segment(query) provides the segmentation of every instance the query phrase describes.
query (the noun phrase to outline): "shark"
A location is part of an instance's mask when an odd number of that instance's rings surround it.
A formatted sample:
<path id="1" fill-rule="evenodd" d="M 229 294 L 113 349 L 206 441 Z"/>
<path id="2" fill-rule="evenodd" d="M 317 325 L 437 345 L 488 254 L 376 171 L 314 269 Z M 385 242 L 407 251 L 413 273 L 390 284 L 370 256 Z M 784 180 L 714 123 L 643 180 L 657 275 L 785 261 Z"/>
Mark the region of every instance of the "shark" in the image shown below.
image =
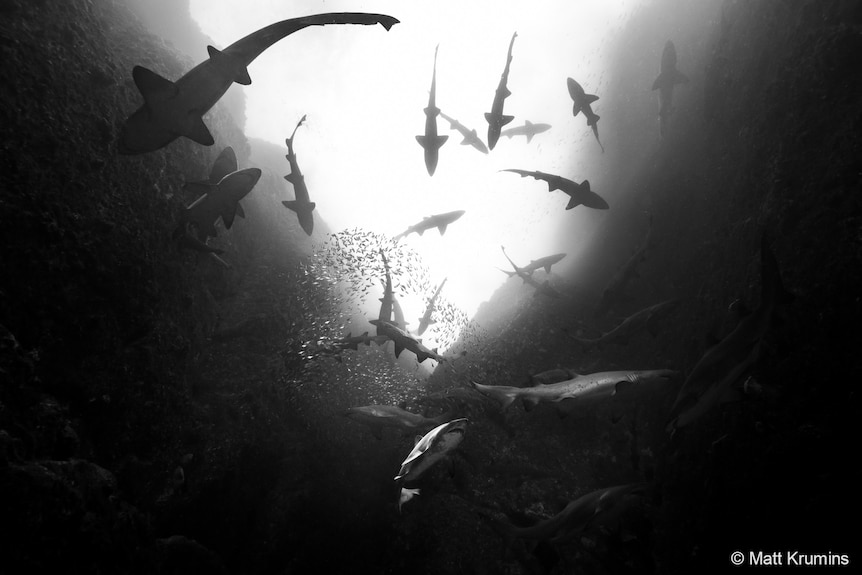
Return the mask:
<path id="1" fill-rule="evenodd" d="M 467 212 L 460 210 L 425 217 L 422 221 L 409 227 L 403 232 L 394 237 L 397 240 L 415 232 L 421 237 L 426 230 L 437 228 L 441 236 L 446 232 L 448 225 L 462 217 Z"/>
<path id="2" fill-rule="evenodd" d="M 523 126 L 512 127 L 502 131 L 500 135 L 505 136 L 510 139 L 515 136 L 525 136 L 527 140 L 527 143 L 530 143 L 533 137 L 538 134 L 548 131 L 552 126 L 546 123 L 533 123 L 526 119 Z"/>
<path id="3" fill-rule="evenodd" d="M 486 519 L 490 519 L 495 530 L 503 537 L 506 547 L 510 546 L 515 539 L 560 542 L 575 536 L 594 525 L 602 525 L 620 512 L 622 508 L 647 494 L 648 484 L 633 483 L 602 488 L 592 491 L 568 503 L 565 508 L 554 516 L 528 527 L 518 527 L 483 514 Z"/>
<path id="4" fill-rule="evenodd" d="M 646 235 L 640 245 L 623 265 L 617 271 L 608 283 L 602 293 L 602 297 L 596 310 L 596 315 L 602 315 L 624 297 L 624 293 L 627 286 L 631 281 L 639 276 L 639 267 L 646 259 L 646 254 L 651 245 L 652 233 L 652 216 L 650 215 L 649 223 Z"/>
<path id="5" fill-rule="evenodd" d="M 398 474 L 394 477 L 395 481 L 408 482 L 416 480 L 431 467 L 451 454 L 463 441 L 469 421 L 467 418 L 458 418 L 439 425 L 424 435 L 417 443 L 402 463 Z"/>
<path id="6" fill-rule="evenodd" d="M 233 172 L 238 170 L 238 164 L 235 152 L 231 146 L 226 146 L 216 159 L 206 180 L 197 181 L 191 183 L 203 183 L 213 185 L 217 184 L 225 176 Z M 237 207 L 236 216 L 245 218 L 245 214 L 241 204 L 237 203 Z"/>
<path id="7" fill-rule="evenodd" d="M 618 325 L 610 331 L 597 338 L 581 338 L 569 336 L 583 346 L 585 350 L 595 347 L 600 348 L 605 345 L 616 343 L 623 345 L 627 345 L 631 337 L 637 333 L 644 330 L 648 331 L 653 337 L 657 336 L 658 330 L 658 324 L 678 306 L 679 300 L 670 299 L 640 310 L 627 317 Z"/>
<path id="8" fill-rule="evenodd" d="M 565 209 L 568 210 L 580 205 L 594 209 L 609 209 L 608 203 L 600 196 L 591 190 L 589 181 L 585 180 L 580 184 L 557 175 L 546 173 L 539 171 L 529 171 L 517 169 L 505 169 L 500 171 L 510 172 L 518 174 L 522 177 L 532 177 L 538 180 L 542 180 L 548 183 L 549 191 L 561 190 L 571 197 Z"/>
<path id="9" fill-rule="evenodd" d="M 387 31 L 399 21 L 392 16 L 366 13 L 323 13 L 280 21 L 255 31 L 221 50 L 211 46 L 207 47 L 209 57 L 177 80 L 171 81 L 142 66 L 135 66 L 132 71 L 133 80 L 144 100 L 144 104 L 127 118 L 121 129 L 118 141 L 118 151 L 122 154 L 139 154 L 155 151 L 168 145 L 182 135 L 199 144 L 207 146 L 214 144 L 214 138 L 203 121 L 203 115 L 210 110 L 234 82 L 244 85 L 252 84 L 247 67 L 264 51 L 276 42 L 297 31 L 307 27 L 339 24 L 382 25 Z"/>
<path id="10" fill-rule="evenodd" d="M 512 56 L 512 48 L 518 32 L 514 32 L 508 50 L 506 64 L 494 96 L 491 111 L 483 115 L 488 123 L 487 144 L 489 149 L 493 150 L 499 138 L 502 127 L 513 120 L 515 116 L 504 115 L 503 112 L 505 99 L 512 94 L 507 87 L 508 78 Z"/>
<path id="11" fill-rule="evenodd" d="M 425 134 L 416 136 L 416 140 L 424 148 L 424 157 L 426 166 L 429 176 L 433 176 L 437 166 L 439 157 L 439 150 L 445 143 L 448 139 L 447 135 L 438 135 L 436 120 L 441 111 L 436 105 L 436 66 L 438 46 L 435 49 L 434 68 L 429 96 L 428 106 L 423 109 L 426 117 L 425 130 Z"/>
<path id="12" fill-rule="evenodd" d="M 299 168 L 293 143 L 297 129 L 307 119 L 304 114 L 295 127 L 291 137 L 285 140 L 288 151 L 286 158 L 289 163 L 291 172 L 283 178 L 293 185 L 295 200 L 282 201 L 283 205 L 296 213 L 301 227 L 308 236 L 312 235 L 314 225 L 313 212 L 316 206 L 315 202 L 310 201 L 308 190 L 305 183 L 305 179 Z"/>
<path id="13" fill-rule="evenodd" d="M 643 384 L 660 383 L 666 382 L 677 376 L 677 372 L 666 368 L 656 370 L 631 370 L 600 372 L 583 375 L 579 374 L 570 379 L 555 383 L 523 388 L 507 386 L 492 386 L 471 382 L 476 389 L 500 403 L 502 409 L 506 409 L 517 399 L 523 400 L 526 409 L 530 410 L 541 402 L 559 402 L 566 399 L 575 399 L 582 400 L 611 397 L 624 392 L 629 388 Z"/>
<path id="14" fill-rule="evenodd" d="M 207 237 L 217 237 L 215 223 L 220 216 L 226 228 L 230 229 L 237 213 L 237 207 L 240 200 L 250 193 L 259 180 L 262 172 L 257 168 L 246 168 L 226 175 L 216 185 L 200 182 L 185 183 L 185 188 L 202 194 L 181 213 L 180 225 L 174 233 L 177 238 L 187 230 L 187 226 L 193 226 L 196 230 L 198 238 L 205 243 Z"/>
<path id="15" fill-rule="evenodd" d="M 511 259 L 506 252 L 504 247 L 500 246 L 505 256 L 514 269 L 514 271 L 510 277 L 514 277 L 516 275 L 521 278 L 523 282 L 533 287 L 535 290 L 534 296 L 540 294 L 557 299 L 560 295 L 550 284 L 548 280 L 542 283 L 540 283 L 531 277 L 532 272 L 527 272 L 525 268 L 519 268 Z M 508 274 L 507 270 L 500 270 Z"/>
<path id="16" fill-rule="evenodd" d="M 388 261 L 381 249 L 380 254 L 383 262 L 385 278 L 384 283 L 384 293 L 382 298 L 380 298 L 381 306 L 378 316 L 378 321 L 384 321 L 389 322 L 392 320 L 394 297 L 392 286 L 391 274 Z M 379 336 L 384 336 L 383 327 L 377 326 L 376 334 Z"/>
<path id="17" fill-rule="evenodd" d="M 667 122 L 673 108 L 673 92 L 675 85 L 686 83 L 690 80 L 677 69 L 677 56 L 674 44 L 670 39 L 665 44 L 661 58 L 660 73 L 652 85 L 652 91 L 658 90 L 660 135 L 664 135 Z"/>
<path id="18" fill-rule="evenodd" d="M 421 336 L 430 324 L 435 323 L 432 319 L 435 303 L 445 283 L 447 278 L 444 278 L 429 301 L 428 305 L 423 315 L 419 320 L 419 325 L 416 334 Z"/>
<path id="19" fill-rule="evenodd" d="M 331 343 L 341 349 L 347 349 L 358 350 L 359 345 L 371 345 L 371 343 L 375 343 L 379 345 L 388 341 L 388 338 L 381 336 L 370 336 L 367 331 L 360 335 L 352 336 L 350 332 L 344 337 L 338 340 L 335 340 Z"/>
<path id="20" fill-rule="evenodd" d="M 686 378 L 671 409 L 666 429 L 670 434 L 689 426 L 720 404 L 738 399 L 740 395 L 736 388 L 743 380 L 745 375 L 759 359 L 764 340 L 776 317 L 780 316 L 794 297 L 784 288 L 776 259 L 770 248 L 765 234 L 761 237 L 760 258 L 761 297 L 758 307 L 738 323 L 734 330 L 716 344 L 705 351 Z"/>
<path id="21" fill-rule="evenodd" d="M 523 267 L 516 267 L 516 271 L 500 270 L 502 271 L 511 277 L 524 273 L 530 275 L 535 271 L 544 268 L 545 272 L 549 274 L 553 265 L 563 259 L 567 255 L 563 253 L 559 253 L 533 260 L 530 263 Z"/>
<path id="22" fill-rule="evenodd" d="M 405 432 L 429 429 L 438 426 L 450 418 L 450 414 L 442 414 L 436 417 L 432 418 L 410 412 L 396 406 L 388 405 L 366 405 L 368 406 L 351 407 L 345 410 L 342 414 L 352 420 L 367 426 L 371 429 L 373 435 L 378 439 L 382 439 L 382 429 L 386 427 L 394 428 Z"/>
<path id="23" fill-rule="evenodd" d="M 600 98 L 595 95 L 586 94 L 583 88 L 574 79 L 569 77 L 567 80 L 567 85 L 570 96 L 573 101 L 573 108 L 572 112 L 575 117 L 580 113 L 583 113 L 587 120 L 587 124 L 592 130 L 596 139 L 604 154 L 604 149 L 600 140 L 597 126 L 600 116 L 594 113 L 591 107 L 592 103 Z"/>
<path id="24" fill-rule="evenodd" d="M 445 358 L 437 353 L 436 349 L 434 350 L 428 348 L 422 344 L 421 340 L 412 335 L 393 321 L 376 319 L 368 322 L 376 326 L 378 335 L 386 336 L 394 342 L 396 358 L 400 356 L 401 352 L 406 349 L 415 354 L 418 362 L 421 363 L 428 359 L 432 359 L 439 362 L 443 362 Z"/>
<path id="25" fill-rule="evenodd" d="M 476 129 L 469 129 L 457 120 L 448 116 L 441 111 L 440 116 L 450 124 L 450 128 L 458 131 L 463 137 L 461 145 L 470 145 L 479 151 L 485 154 L 489 153 L 487 148 L 483 141 L 479 137 Z"/>

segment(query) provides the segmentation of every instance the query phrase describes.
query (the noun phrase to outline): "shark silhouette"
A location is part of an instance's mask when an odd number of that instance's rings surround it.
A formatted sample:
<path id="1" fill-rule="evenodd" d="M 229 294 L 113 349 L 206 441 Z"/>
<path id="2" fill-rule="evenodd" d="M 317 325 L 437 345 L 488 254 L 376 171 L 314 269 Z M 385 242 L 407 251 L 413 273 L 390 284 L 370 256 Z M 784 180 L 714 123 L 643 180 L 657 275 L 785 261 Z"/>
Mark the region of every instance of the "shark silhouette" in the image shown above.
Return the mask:
<path id="1" fill-rule="evenodd" d="M 587 124 L 592 130 L 597 141 L 604 153 L 604 148 L 600 141 L 597 126 L 600 116 L 594 113 L 591 107 L 592 102 L 599 100 L 598 96 L 586 94 L 583 88 L 573 78 L 567 78 L 567 84 L 569 93 L 573 101 L 573 116 L 577 116 L 579 113 L 583 113 L 587 120 Z"/>
<path id="2" fill-rule="evenodd" d="M 515 169 L 504 169 L 503 171 L 510 172 L 518 174 L 522 177 L 532 177 L 538 180 L 542 180 L 547 182 L 549 187 L 549 191 L 560 190 L 571 197 L 565 209 L 569 210 L 579 205 L 583 205 L 590 208 L 597 209 L 609 209 L 607 202 L 597 194 L 591 191 L 589 181 L 585 180 L 580 184 L 557 175 L 550 174 L 538 171 L 530 171 Z"/>
<path id="3" fill-rule="evenodd" d="M 512 56 L 512 49 L 517 33 L 516 31 L 512 36 L 508 50 L 506 64 L 494 96 L 491 112 L 485 113 L 484 116 L 489 125 L 487 139 L 489 149 L 493 150 L 499 138 L 502 127 L 512 121 L 515 117 L 503 115 L 504 101 L 511 93 L 507 87 L 508 78 Z"/>
<path id="4" fill-rule="evenodd" d="M 501 135 L 510 139 L 515 136 L 525 136 L 529 144 L 534 136 L 549 130 L 552 126 L 550 124 L 542 123 L 533 123 L 526 119 L 523 126 L 512 127 L 502 131 Z"/>
<path id="5" fill-rule="evenodd" d="M 423 315 L 419 321 L 419 326 L 417 330 L 417 335 L 422 335 L 429 325 L 435 322 L 431 319 L 434 309 L 435 303 L 442 289 L 446 282 L 446 277 L 444 279 L 433 294 Z"/>
<path id="6" fill-rule="evenodd" d="M 424 231 L 437 227 L 441 235 L 445 234 L 448 225 L 452 223 L 464 215 L 465 210 L 459 210 L 425 217 L 422 221 L 409 227 L 403 232 L 393 238 L 397 240 L 414 232 L 422 236 Z"/>
<path id="7" fill-rule="evenodd" d="M 664 47 L 661 60 L 660 73 L 654 82 L 652 87 L 652 91 L 659 90 L 659 106 L 660 135 L 664 135 L 666 125 L 673 108 L 673 91 L 675 86 L 690 81 L 687 77 L 677 70 L 677 56 L 675 47 L 672 41 L 668 40 Z"/>
<path id="8" fill-rule="evenodd" d="M 290 19 L 275 23 L 254 32 L 235 42 L 222 51 L 208 45 L 209 58 L 173 82 L 142 66 L 135 66 L 132 71 L 133 80 L 144 98 L 144 104 L 127 119 L 121 130 L 118 145 L 121 154 L 136 154 L 154 151 L 166 146 L 182 135 L 200 144 L 210 146 L 215 140 L 201 118 L 224 94 L 234 81 L 245 86 L 251 83 L 247 68 L 262 52 L 279 40 L 305 27 L 337 24 L 382 25 L 387 30 L 400 21 L 388 15 L 360 13 L 325 13 Z"/>
<path id="9" fill-rule="evenodd" d="M 470 145 L 479 151 L 485 154 L 488 154 L 488 150 L 484 143 L 478 136 L 476 129 L 469 129 L 457 120 L 450 117 L 441 111 L 440 116 L 450 124 L 450 128 L 458 131 L 464 138 L 461 143 L 461 145 Z"/>
<path id="10" fill-rule="evenodd" d="M 433 176 L 437 166 L 439 157 L 439 149 L 448 140 L 448 136 L 438 136 L 436 118 L 440 113 L 440 109 L 436 107 L 436 65 L 438 45 L 435 49 L 434 67 L 428 105 L 424 110 L 426 117 L 425 130 L 425 134 L 416 136 L 417 141 L 424 148 L 424 157 L 427 170 L 429 174 Z"/>
<path id="11" fill-rule="evenodd" d="M 286 158 L 290 165 L 291 173 L 285 176 L 284 179 L 291 183 L 294 189 L 295 199 L 288 201 L 282 201 L 283 205 L 293 211 L 296 212 L 300 225 L 307 235 L 312 235 L 314 223 L 313 214 L 316 204 L 311 202 L 304 177 L 299 168 L 293 143 L 296 132 L 299 127 L 307 118 L 304 114 L 295 127 L 291 137 L 285 140 L 288 151 Z"/>
<path id="12" fill-rule="evenodd" d="M 215 185 L 200 182 L 184 184 L 186 188 L 203 194 L 182 212 L 179 230 L 185 230 L 187 226 L 193 226 L 197 231 L 198 239 L 205 243 L 207 237 L 217 237 L 215 224 L 220 216 L 226 228 L 230 229 L 237 214 L 239 201 L 252 191 L 261 175 L 261 170 L 257 168 L 246 168 L 229 174 L 224 177 Z M 179 236 L 179 231 L 174 233 Z"/>

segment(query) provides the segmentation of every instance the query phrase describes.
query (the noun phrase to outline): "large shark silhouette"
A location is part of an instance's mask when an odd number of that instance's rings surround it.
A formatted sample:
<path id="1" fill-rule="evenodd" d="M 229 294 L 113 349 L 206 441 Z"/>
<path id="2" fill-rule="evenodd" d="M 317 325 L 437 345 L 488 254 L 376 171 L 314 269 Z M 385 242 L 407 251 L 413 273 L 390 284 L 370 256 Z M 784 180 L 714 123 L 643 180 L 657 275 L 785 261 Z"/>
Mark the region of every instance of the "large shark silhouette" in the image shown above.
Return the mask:
<path id="1" fill-rule="evenodd" d="M 538 180 L 542 180 L 548 183 L 549 191 L 560 190 L 571 197 L 565 209 L 569 210 L 579 205 L 583 205 L 590 208 L 597 209 L 609 209 L 607 202 L 597 194 L 591 191 L 589 181 L 585 180 L 580 184 L 557 175 L 550 174 L 538 171 L 529 171 L 517 169 L 504 169 L 503 171 L 512 172 L 518 174 L 522 177 L 532 177 Z"/>
<path id="2" fill-rule="evenodd" d="M 428 105 L 424 110 L 426 117 L 425 130 L 425 134 L 416 136 L 417 141 L 424 148 L 424 157 L 427 170 L 432 177 L 436 169 L 439 157 L 439 149 L 448 140 L 448 136 L 438 136 L 436 118 L 440 113 L 440 109 L 436 107 L 436 63 L 438 46 L 435 50 L 434 67 Z"/>
<path id="3" fill-rule="evenodd" d="M 489 149 L 493 150 L 499 138 L 502 127 L 512 121 L 515 117 L 503 115 L 504 101 L 511 93 L 507 87 L 508 76 L 512 59 L 512 48 L 518 32 L 514 32 L 508 50 L 506 64 L 496 91 L 492 106 L 491 112 L 484 114 L 485 118 L 489 125 L 487 139 Z"/>
<path id="4" fill-rule="evenodd" d="M 293 142 L 297 129 L 305 121 L 306 117 L 304 114 L 297 124 L 290 138 L 285 140 L 288 151 L 286 158 L 290 164 L 291 172 L 283 178 L 291 183 L 294 189 L 295 199 L 288 201 L 282 201 L 283 205 L 296 213 L 301 227 L 309 236 L 312 235 L 314 223 L 313 214 L 316 204 L 310 200 L 304 177 L 299 168 Z"/>
<path id="5" fill-rule="evenodd" d="M 209 58 L 195 67 L 174 83 L 142 66 L 135 66 L 131 74 L 144 99 L 144 104 L 127 119 L 121 130 L 118 145 L 119 152 L 125 154 L 138 154 L 157 150 L 171 143 L 181 135 L 203 145 L 212 145 L 215 140 L 201 118 L 224 94 L 233 82 L 245 85 L 252 83 L 246 67 L 271 45 L 292 33 L 307 27 L 335 24 L 383 25 L 387 30 L 400 21 L 388 15 L 360 13 L 325 13 L 286 20 L 272 24 L 248 35 L 222 50 L 208 46 Z"/>

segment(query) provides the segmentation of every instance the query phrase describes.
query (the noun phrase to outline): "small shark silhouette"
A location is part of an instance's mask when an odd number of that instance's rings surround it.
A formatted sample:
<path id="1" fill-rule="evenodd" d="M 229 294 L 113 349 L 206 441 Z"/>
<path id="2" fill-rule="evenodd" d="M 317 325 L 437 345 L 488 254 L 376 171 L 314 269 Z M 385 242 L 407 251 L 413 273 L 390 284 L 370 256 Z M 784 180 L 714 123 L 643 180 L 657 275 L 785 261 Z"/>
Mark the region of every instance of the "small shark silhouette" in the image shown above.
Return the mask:
<path id="1" fill-rule="evenodd" d="M 379 334 L 387 337 L 394 342 L 395 352 L 395 357 L 398 358 L 403 350 L 407 349 L 416 355 L 417 362 L 421 363 L 428 359 L 432 359 L 439 362 L 443 362 L 445 358 L 437 353 L 436 349 L 432 350 L 423 345 L 420 339 L 415 337 L 392 321 L 382 320 L 371 320 L 369 323 L 376 326 Z"/>
<path id="2" fill-rule="evenodd" d="M 673 108 L 673 94 L 674 86 L 678 84 L 686 83 L 690 80 L 677 69 L 677 56 L 675 47 L 672 41 L 668 40 L 665 45 L 663 51 L 661 61 L 660 73 L 652 85 L 652 91 L 659 90 L 659 107 L 660 135 L 663 136 L 666 128 L 666 125 Z"/>
<path id="3" fill-rule="evenodd" d="M 549 274 L 553 265 L 562 259 L 567 255 L 562 253 L 543 257 L 532 261 L 524 267 L 519 267 L 515 266 L 516 270 L 512 272 L 505 270 L 501 270 L 512 278 L 516 275 L 526 274 L 531 275 L 534 271 L 545 268 L 545 272 Z"/>
<path id="4" fill-rule="evenodd" d="M 305 27 L 335 24 L 383 25 L 386 31 L 400 21 L 388 15 L 359 13 L 325 13 L 281 21 L 258 30 L 235 42 L 222 51 L 208 45 L 209 58 L 173 82 L 142 66 L 135 66 L 132 71 L 133 80 L 144 98 L 144 104 L 128 118 L 122 127 L 118 143 L 118 151 L 123 154 L 136 154 L 154 151 L 168 145 L 181 135 L 201 144 L 208 146 L 214 144 L 214 139 L 201 117 L 212 108 L 234 82 L 245 85 L 251 84 L 247 68 L 262 52 L 279 40 Z"/>
<path id="5" fill-rule="evenodd" d="M 467 128 L 462 124 L 456 120 L 448 116 L 441 111 L 440 116 L 450 124 L 450 128 L 458 131 L 464 138 L 461 143 L 461 145 L 470 145 L 479 151 L 485 154 L 488 154 L 488 150 L 484 143 L 478 136 L 476 128 L 471 130 Z"/>
<path id="6" fill-rule="evenodd" d="M 525 136 L 529 144 L 534 136 L 549 130 L 552 126 L 550 124 L 542 123 L 533 124 L 529 120 L 525 120 L 525 124 L 523 126 L 513 127 L 502 131 L 501 135 L 510 139 L 515 136 Z"/>
<path id="7" fill-rule="evenodd" d="M 613 276 L 603 291 L 601 300 L 595 312 L 596 317 L 602 315 L 624 298 L 625 287 L 634 279 L 640 276 L 638 269 L 641 263 L 646 260 L 646 253 L 650 247 L 652 234 L 652 215 L 650 215 L 649 222 L 649 226 L 645 237 L 641 244 L 626 262 Z"/>
<path id="8" fill-rule="evenodd" d="M 577 116 L 579 112 L 583 113 L 587 120 L 587 125 L 591 127 L 595 137 L 601 148 L 604 154 L 604 149 L 599 138 L 597 124 L 600 117 L 592 111 L 591 103 L 599 99 L 597 95 L 590 95 L 586 94 L 582 87 L 573 78 L 567 78 L 567 84 L 569 93 L 573 101 L 573 116 Z"/>
<path id="9" fill-rule="evenodd" d="M 436 118 L 440 113 L 440 109 L 436 107 L 436 66 L 438 45 L 435 49 L 434 67 L 428 105 L 424 110 L 426 117 L 425 130 L 425 134 L 416 136 L 417 141 L 424 149 L 424 157 L 427 170 L 432 177 L 438 164 L 438 153 L 441 146 L 448 140 L 448 136 L 438 136 Z"/>
<path id="10" fill-rule="evenodd" d="M 439 231 L 441 235 L 445 234 L 448 225 L 457 220 L 464 215 L 465 210 L 459 210 L 425 217 L 422 221 L 414 225 L 410 226 L 403 232 L 393 238 L 397 240 L 414 232 L 421 236 L 425 231 L 436 227 Z"/>
<path id="11" fill-rule="evenodd" d="M 307 119 L 304 114 L 295 127 L 291 137 L 285 140 L 288 151 L 286 158 L 290 165 L 291 173 L 285 176 L 284 179 L 291 183 L 294 189 L 295 199 L 288 201 L 282 201 L 283 205 L 293 211 L 296 212 L 300 225 L 307 235 L 312 235 L 314 225 L 313 212 L 316 206 L 315 202 L 311 202 L 304 177 L 299 168 L 293 143 L 296 132 L 299 127 Z"/>
<path id="12" fill-rule="evenodd" d="M 502 127 L 513 120 L 514 116 L 503 115 L 504 101 L 511 93 L 507 87 L 508 76 L 512 59 L 512 49 L 517 33 L 516 31 L 512 36 L 508 50 L 506 64 L 496 91 L 492 105 L 491 112 L 484 114 L 485 118 L 489 125 L 487 139 L 489 149 L 493 150 L 499 138 Z"/>
<path id="13" fill-rule="evenodd" d="M 416 334 L 421 336 L 430 324 L 435 323 L 431 318 L 434 310 L 435 303 L 442 289 L 446 282 L 446 277 L 444 279 L 433 294 L 423 315 L 419 321 L 419 325 Z"/>
<path id="14" fill-rule="evenodd" d="M 208 178 L 202 181 L 192 182 L 190 183 L 203 183 L 213 185 L 217 184 L 225 176 L 238 170 L 238 164 L 235 152 L 232 147 L 229 146 L 224 148 L 215 161 L 212 167 Z M 245 214 L 241 204 L 237 203 L 237 207 L 236 216 L 245 218 Z"/>
<path id="15" fill-rule="evenodd" d="M 379 345 L 388 341 L 388 338 L 381 336 L 369 336 L 367 331 L 362 334 L 357 336 L 352 336 L 350 332 L 344 337 L 338 340 L 332 341 L 333 345 L 342 349 L 347 349 L 358 350 L 359 345 L 371 345 L 371 343 L 375 343 Z"/>
<path id="16" fill-rule="evenodd" d="M 599 338 L 591 339 L 580 338 L 569 336 L 582 345 L 586 349 L 603 346 L 612 343 L 627 345 L 631 337 L 642 330 L 647 330 L 655 337 L 658 331 L 658 323 L 678 306 L 678 300 L 668 300 L 640 310 L 625 319 L 617 326 L 609 332 L 602 334 Z"/>
<path id="17" fill-rule="evenodd" d="M 522 279 L 524 283 L 528 284 L 536 290 L 533 296 L 540 294 L 545 295 L 549 297 L 556 298 L 560 297 L 560 293 L 551 286 L 549 281 L 546 281 L 541 284 L 531 277 L 532 271 L 528 273 L 525 269 L 517 266 L 511 259 L 506 252 L 504 247 L 501 246 L 504 255 L 512 266 L 514 270 L 512 277 L 516 275 Z M 505 270 L 501 270 L 508 274 Z"/>
<path id="18" fill-rule="evenodd" d="M 542 180 L 547 182 L 549 187 L 549 191 L 560 190 L 571 197 L 565 209 L 569 210 L 579 205 L 595 209 L 609 209 L 607 202 L 597 194 L 591 191 L 589 181 L 585 180 L 580 184 L 557 175 L 550 174 L 538 171 L 529 171 L 517 169 L 505 169 L 500 171 L 510 172 L 518 174 L 522 177 L 532 177 L 538 180 Z"/>

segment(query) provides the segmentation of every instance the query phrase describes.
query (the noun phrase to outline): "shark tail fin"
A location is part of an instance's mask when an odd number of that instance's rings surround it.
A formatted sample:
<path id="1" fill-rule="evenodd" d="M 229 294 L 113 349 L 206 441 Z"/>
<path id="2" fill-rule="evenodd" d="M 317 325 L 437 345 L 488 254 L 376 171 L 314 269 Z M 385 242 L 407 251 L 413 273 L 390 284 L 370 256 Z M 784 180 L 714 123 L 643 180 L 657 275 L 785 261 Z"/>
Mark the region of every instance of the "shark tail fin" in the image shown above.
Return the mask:
<path id="1" fill-rule="evenodd" d="M 499 402 L 501 406 L 501 410 L 505 410 L 507 408 L 514 402 L 518 395 L 518 388 L 503 386 L 489 386 L 470 381 L 472 386 L 479 391 L 484 394 Z"/>

